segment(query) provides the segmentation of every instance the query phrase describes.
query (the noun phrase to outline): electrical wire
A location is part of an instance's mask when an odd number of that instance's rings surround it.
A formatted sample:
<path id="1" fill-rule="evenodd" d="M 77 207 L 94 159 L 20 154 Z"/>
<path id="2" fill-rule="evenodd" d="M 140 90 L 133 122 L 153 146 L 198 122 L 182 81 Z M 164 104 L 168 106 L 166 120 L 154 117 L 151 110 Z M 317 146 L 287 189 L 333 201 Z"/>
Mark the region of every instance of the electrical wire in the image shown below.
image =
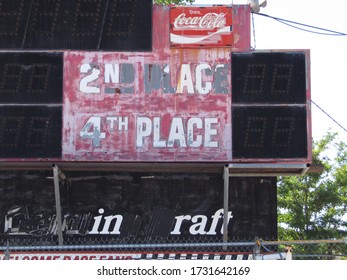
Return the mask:
<path id="1" fill-rule="evenodd" d="M 266 14 L 260 13 L 252 13 L 253 34 L 254 38 L 254 45 L 255 43 L 255 28 L 253 15 L 255 14 L 273 19 L 281 23 L 300 30 L 321 35 L 338 36 L 347 36 L 347 34 L 345 33 L 340 32 L 327 29 L 314 26 L 297 22 L 271 16 Z M 313 104 L 320 110 L 329 118 L 334 122 L 341 128 L 347 133 L 347 129 L 338 122 L 331 116 L 321 107 L 316 103 L 312 100 L 311 101 L 312 105 Z M 309 28 L 323 31 L 325 32 L 319 32 L 306 29 L 295 26 L 296 25 L 303 26 Z M 330 33 L 325 33 L 328 32 Z"/>
<path id="2" fill-rule="evenodd" d="M 344 127 L 339 123 L 332 117 L 323 109 L 317 104 L 312 100 L 311 101 L 312 105 L 313 104 L 327 116 L 341 128 L 346 132 L 347 132 L 347 129 Z"/>
<path id="3" fill-rule="evenodd" d="M 281 23 L 291 27 L 294 28 L 298 29 L 302 31 L 308 32 L 320 35 L 335 36 L 347 36 L 347 34 L 342 32 L 327 29 L 319 27 L 301 23 L 276 17 L 261 13 L 251 13 L 261 16 L 273 19 Z M 307 28 L 314 29 L 312 30 L 306 29 L 305 28 Z M 304 28 L 303 28 L 298 26 L 301 26 L 306 27 Z M 318 30 L 320 31 L 314 31 L 313 30 Z"/>

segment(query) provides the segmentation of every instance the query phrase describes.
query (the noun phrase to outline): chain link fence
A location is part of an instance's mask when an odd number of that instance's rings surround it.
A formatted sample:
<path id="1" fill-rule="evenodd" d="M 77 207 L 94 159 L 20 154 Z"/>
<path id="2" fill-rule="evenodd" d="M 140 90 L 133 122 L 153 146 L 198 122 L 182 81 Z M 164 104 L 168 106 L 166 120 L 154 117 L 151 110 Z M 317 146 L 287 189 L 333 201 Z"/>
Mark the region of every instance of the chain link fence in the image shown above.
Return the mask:
<path id="1" fill-rule="evenodd" d="M 63 245 L 58 246 L 58 241 L 56 236 L 34 238 L 20 237 L 7 237 L 0 240 L 0 259 L 72 259 L 76 260 L 83 259 L 215 259 L 238 260 L 264 260 L 271 259 L 324 260 L 347 259 L 347 239 L 331 240 L 313 240 L 277 241 L 270 238 L 264 239 L 253 238 L 235 239 L 224 242 L 216 238 L 174 238 L 164 239 L 160 238 L 142 239 L 137 239 L 128 238 L 124 239 L 116 238 L 65 238 Z"/>
<path id="2" fill-rule="evenodd" d="M 266 257 L 267 253 L 272 254 L 275 252 L 291 252 L 291 259 L 304 260 L 339 260 L 343 259 L 347 260 L 347 239 L 328 239 L 330 240 L 322 239 L 316 240 L 302 240 L 280 241 L 264 241 L 260 240 L 256 241 L 260 250 L 260 254 Z"/>

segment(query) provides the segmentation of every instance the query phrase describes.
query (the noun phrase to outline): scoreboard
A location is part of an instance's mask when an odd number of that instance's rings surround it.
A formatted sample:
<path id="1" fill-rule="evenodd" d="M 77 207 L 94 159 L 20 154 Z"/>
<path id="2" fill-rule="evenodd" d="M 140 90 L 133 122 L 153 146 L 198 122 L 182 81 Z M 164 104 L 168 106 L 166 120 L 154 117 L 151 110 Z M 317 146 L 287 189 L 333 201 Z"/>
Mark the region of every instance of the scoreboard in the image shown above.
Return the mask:
<path id="1" fill-rule="evenodd" d="M 250 51 L 249 6 L 223 6 L 203 7 L 153 5 L 152 1 L 142 0 L 89 0 L 44 0 L 0 0 L 0 160 L 39 162 L 43 160 L 69 162 L 196 162 L 264 162 L 311 163 L 310 59 L 308 50 Z"/>
<path id="2" fill-rule="evenodd" d="M 248 53 L 232 53 L 232 102 L 233 110 L 232 114 L 233 140 L 233 158 L 306 158 L 308 154 L 308 127 L 307 94 L 306 57 L 307 53 L 303 52 L 290 52 Z"/>
<path id="3" fill-rule="evenodd" d="M 0 0 L 1 21 L 0 26 L 0 48 L 5 49 L 51 50 L 64 49 L 93 50 L 110 50 L 115 51 L 132 50 L 151 51 L 152 1 L 146 0 L 63 0 Z"/>

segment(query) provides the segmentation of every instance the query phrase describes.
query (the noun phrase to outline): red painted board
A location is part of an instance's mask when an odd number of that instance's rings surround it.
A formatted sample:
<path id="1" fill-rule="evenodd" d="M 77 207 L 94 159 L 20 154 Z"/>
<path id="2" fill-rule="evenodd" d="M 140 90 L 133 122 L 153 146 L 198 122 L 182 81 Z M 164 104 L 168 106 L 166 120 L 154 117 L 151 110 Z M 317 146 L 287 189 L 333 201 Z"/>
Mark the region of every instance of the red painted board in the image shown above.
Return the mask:
<path id="1" fill-rule="evenodd" d="M 139 161 L 224 161 L 231 158 L 231 138 L 230 49 L 205 49 L 203 50 L 172 50 L 169 54 L 139 53 L 64 52 L 64 83 L 62 160 Z"/>

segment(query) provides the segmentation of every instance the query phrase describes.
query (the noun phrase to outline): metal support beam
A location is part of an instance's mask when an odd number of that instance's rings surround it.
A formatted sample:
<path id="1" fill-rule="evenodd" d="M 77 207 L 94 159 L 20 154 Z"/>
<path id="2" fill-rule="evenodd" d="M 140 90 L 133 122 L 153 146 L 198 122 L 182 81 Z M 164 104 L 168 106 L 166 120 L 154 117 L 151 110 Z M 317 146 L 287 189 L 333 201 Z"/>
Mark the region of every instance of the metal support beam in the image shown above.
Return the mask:
<path id="1" fill-rule="evenodd" d="M 54 182 L 55 198 L 56 208 L 57 231 L 58 237 L 58 242 L 59 246 L 63 246 L 63 242 L 62 223 L 61 205 L 60 194 L 60 188 L 59 184 L 60 180 L 65 180 L 65 176 L 58 167 L 57 165 L 53 164 L 52 166 L 53 170 Z"/>
<path id="2" fill-rule="evenodd" d="M 6 249 L 4 253 L 4 260 L 10 260 L 10 253 L 11 255 L 10 251 L 9 246 L 10 248 L 9 242 L 7 239 L 6 248 Z"/>
<path id="3" fill-rule="evenodd" d="M 229 176 L 232 177 L 267 177 L 290 176 L 302 176 L 306 174 L 309 170 L 311 166 L 309 163 L 305 164 L 279 164 L 261 163 L 257 164 L 251 163 L 246 163 L 242 164 L 238 163 L 231 163 L 226 165 L 230 169 Z"/>
<path id="4" fill-rule="evenodd" d="M 228 221 L 229 217 L 228 213 L 229 195 L 229 169 L 228 165 L 225 165 L 224 168 L 224 172 L 223 176 L 224 180 L 224 206 L 223 232 L 223 243 L 229 242 L 228 241 Z M 227 246 L 223 246 L 223 250 L 227 250 Z"/>

